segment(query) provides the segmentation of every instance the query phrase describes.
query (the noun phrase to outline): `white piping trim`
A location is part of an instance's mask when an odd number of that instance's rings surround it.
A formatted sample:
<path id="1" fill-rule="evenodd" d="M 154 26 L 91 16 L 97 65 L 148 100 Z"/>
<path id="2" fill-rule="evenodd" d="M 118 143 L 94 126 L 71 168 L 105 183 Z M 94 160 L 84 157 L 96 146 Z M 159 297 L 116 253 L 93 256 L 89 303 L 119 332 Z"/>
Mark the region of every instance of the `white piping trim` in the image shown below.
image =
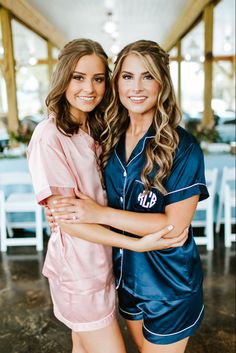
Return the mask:
<path id="1" fill-rule="evenodd" d="M 123 265 L 124 251 L 123 249 L 119 249 L 123 252 L 121 254 L 121 258 L 120 262 L 121 260 L 121 265 L 120 274 L 117 286 L 115 288 L 117 291 L 120 286 L 123 274 Z"/>
<path id="2" fill-rule="evenodd" d="M 165 194 L 164 196 L 166 196 L 170 194 L 171 194 L 184 190 L 191 188 L 197 185 L 202 185 L 206 186 L 206 184 L 202 183 L 197 183 L 193 184 L 187 187 L 183 188 L 173 191 L 170 192 Z"/>
<path id="3" fill-rule="evenodd" d="M 126 167 L 128 167 L 130 163 L 142 153 L 144 149 L 146 139 L 153 138 L 156 136 L 146 136 L 144 139 L 142 149 L 139 153 L 130 160 Z"/>
<path id="4" fill-rule="evenodd" d="M 125 171 L 125 168 L 122 163 L 120 159 L 117 154 L 116 150 L 115 149 L 115 154 L 123 170 Z"/>
<path id="5" fill-rule="evenodd" d="M 135 178 L 135 182 L 137 182 L 143 185 L 145 184 L 141 181 L 136 179 Z M 154 188 L 158 190 L 158 188 L 154 186 L 150 187 L 153 188 Z"/>
<path id="6" fill-rule="evenodd" d="M 144 312 L 142 311 L 141 311 L 137 313 L 131 313 L 124 310 L 119 306 L 119 309 L 123 312 L 127 314 L 135 316 L 136 315 L 142 314 Z"/>
<path id="7" fill-rule="evenodd" d="M 119 288 L 122 280 L 123 272 L 124 253 L 124 249 L 120 249 L 121 255 L 121 266 L 119 279 L 117 284 L 115 288 L 116 288 L 116 291 Z M 125 208 L 125 198 L 126 194 L 125 193 L 125 189 L 127 181 L 127 176 L 126 174 L 125 181 L 123 187 L 123 211 Z M 115 154 L 123 170 L 123 171 L 127 173 L 126 170 L 117 154 L 116 150 L 115 149 Z M 123 230 L 123 234 L 124 236 L 124 232 Z"/>
<path id="8" fill-rule="evenodd" d="M 204 305 L 203 305 L 199 315 L 195 322 L 191 325 L 184 329 L 174 333 L 168 334 L 157 334 L 147 329 L 145 325 L 144 324 L 143 322 L 143 328 L 144 326 L 145 330 L 154 335 L 159 336 L 170 336 L 178 334 L 189 329 L 195 325 L 200 318 L 201 315 L 204 309 Z"/>
<path id="9" fill-rule="evenodd" d="M 172 191 L 168 193 L 164 194 L 164 196 L 166 196 L 170 194 L 174 193 L 187 189 L 191 188 L 197 185 L 202 185 L 206 186 L 206 184 L 202 183 L 196 183 L 194 184 L 193 184 L 187 187 Z M 143 185 L 145 184 L 143 182 L 136 179 L 135 182 L 137 182 Z M 154 186 L 150 187 L 153 188 L 154 188 L 158 190 L 158 188 Z"/>
<path id="10" fill-rule="evenodd" d="M 143 152 L 146 139 L 156 137 L 154 136 L 146 136 L 144 140 L 141 152 L 136 155 L 126 166 L 126 168 L 125 168 L 117 154 L 116 148 L 115 150 L 115 154 L 123 170 L 123 171 L 127 173 L 126 169 L 131 162 Z M 123 271 L 124 253 L 124 249 L 120 249 L 121 253 L 121 266 L 120 275 L 117 286 L 116 285 L 116 290 L 119 288 L 122 280 L 123 275 Z M 125 177 L 125 181 L 123 187 L 123 210 L 125 210 L 125 205 L 126 195 L 125 191 L 127 182 L 127 174 Z M 123 233 L 124 235 L 124 230 Z"/>

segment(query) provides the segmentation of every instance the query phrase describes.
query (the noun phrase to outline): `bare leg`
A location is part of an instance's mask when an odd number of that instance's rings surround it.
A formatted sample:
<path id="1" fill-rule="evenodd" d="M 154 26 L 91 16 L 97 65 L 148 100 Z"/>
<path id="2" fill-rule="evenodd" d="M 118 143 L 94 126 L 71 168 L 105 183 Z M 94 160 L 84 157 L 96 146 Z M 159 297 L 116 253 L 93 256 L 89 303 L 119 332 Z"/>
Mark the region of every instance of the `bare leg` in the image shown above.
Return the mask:
<path id="1" fill-rule="evenodd" d="M 72 330 L 72 345 L 73 343 L 72 349 L 72 353 L 87 353 L 87 352 L 84 348 L 81 341 L 79 334 L 80 333 L 74 332 Z"/>
<path id="2" fill-rule="evenodd" d="M 126 324 L 137 347 L 140 353 L 142 350 L 143 341 L 142 324 L 142 320 L 126 320 Z"/>
<path id="3" fill-rule="evenodd" d="M 144 338 L 143 343 L 143 345 L 141 353 L 184 353 L 189 337 L 182 340 L 175 343 L 166 345 L 162 345 L 154 344 L 148 341 Z"/>
<path id="4" fill-rule="evenodd" d="M 137 347 L 140 353 L 184 353 L 187 343 L 189 338 L 187 338 L 175 343 L 167 345 L 164 345 L 154 344 L 146 340 L 143 335 L 142 328 L 142 320 L 134 321 L 130 320 L 126 320 L 126 324 Z"/>
<path id="5" fill-rule="evenodd" d="M 126 351 L 123 339 L 120 330 L 117 320 L 115 318 L 110 325 L 104 328 L 94 331 L 79 332 L 79 335 L 82 343 L 88 353 L 126 353 Z"/>

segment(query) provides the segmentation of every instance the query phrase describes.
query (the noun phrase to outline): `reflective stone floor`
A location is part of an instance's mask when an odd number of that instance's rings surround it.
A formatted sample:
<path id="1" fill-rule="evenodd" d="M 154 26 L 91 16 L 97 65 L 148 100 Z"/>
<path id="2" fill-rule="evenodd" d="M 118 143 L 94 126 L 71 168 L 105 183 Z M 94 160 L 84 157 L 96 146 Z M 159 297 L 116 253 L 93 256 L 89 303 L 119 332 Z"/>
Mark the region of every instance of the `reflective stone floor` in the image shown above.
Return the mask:
<path id="1" fill-rule="evenodd" d="M 7 254 L 0 254 L 0 353 L 71 353 L 70 333 L 68 329 L 54 318 L 46 279 L 41 275 L 41 271 L 44 255 L 36 253 L 32 247 L 9 248 Z M 205 247 L 199 247 L 205 275 L 205 300 L 206 312 L 204 321 L 197 333 L 190 340 L 186 353 L 234 353 L 236 348 L 235 339 L 235 248 L 225 249 L 222 242 L 222 237 L 216 236 L 216 246 L 214 252 L 206 252 Z M 127 346 L 127 353 L 137 353 L 122 320 L 120 321 Z M 45 236 L 45 248 L 47 240 Z"/>

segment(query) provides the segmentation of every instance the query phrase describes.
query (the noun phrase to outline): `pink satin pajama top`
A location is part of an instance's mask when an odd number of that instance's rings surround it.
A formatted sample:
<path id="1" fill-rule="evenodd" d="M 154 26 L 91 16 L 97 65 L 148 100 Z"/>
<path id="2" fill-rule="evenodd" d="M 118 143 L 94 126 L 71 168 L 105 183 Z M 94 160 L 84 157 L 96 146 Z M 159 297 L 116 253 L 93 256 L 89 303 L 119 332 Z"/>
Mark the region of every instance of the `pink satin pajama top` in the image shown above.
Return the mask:
<path id="1" fill-rule="evenodd" d="M 43 270 L 43 274 L 50 279 L 50 283 L 55 283 L 58 293 L 52 295 L 58 318 L 74 330 L 89 329 L 87 323 L 98 323 L 106 317 L 114 308 L 114 286 L 113 279 L 111 247 L 93 243 L 71 236 L 59 229 L 51 234 Z M 45 204 L 47 198 L 52 195 L 76 196 L 80 191 L 104 205 L 106 201 L 106 196 L 101 184 L 100 174 L 97 167 L 96 156 L 99 152 L 99 147 L 91 136 L 81 130 L 71 137 L 66 136 L 57 129 L 52 117 L 39 123 L 34 132 L 28 150 L 29 169 L 31 173 L 37 201 L 41 204 Z M 69 313 L 72 304 L 67 301 L 71 295 L 76 297 L 80 305 L 79 314 Z M 103 298 L 107 292 L 112 298 Z M 67 302 L 64 307 L 63 300 Z M 66 299 L 62 299 L 65 293 Z M 100 311 L 99 315 L 95 310 Z"/>

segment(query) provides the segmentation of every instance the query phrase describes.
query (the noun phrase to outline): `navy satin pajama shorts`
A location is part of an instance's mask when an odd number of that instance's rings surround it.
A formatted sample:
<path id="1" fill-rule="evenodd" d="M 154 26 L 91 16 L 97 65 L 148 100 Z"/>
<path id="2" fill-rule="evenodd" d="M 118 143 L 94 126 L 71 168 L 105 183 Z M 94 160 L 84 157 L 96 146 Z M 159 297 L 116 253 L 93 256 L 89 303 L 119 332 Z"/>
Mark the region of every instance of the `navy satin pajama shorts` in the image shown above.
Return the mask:
<path id="1" fill-rule="evenodd" d="M 119 288 L 118 292 L 119 302 L 119 311 L 122 317 L 127 320 L 143 320 L 143 334 L 146 339 L 152 343 L 157 344 L 169 344 L 177 342 L 192 335 L 200 325 L 204 315 L 203 295 L 201 287 L 197 292 L 183 298 L 171 301 L 161 300 L 146 300 L 133 295 L 124 288 Z"/>

